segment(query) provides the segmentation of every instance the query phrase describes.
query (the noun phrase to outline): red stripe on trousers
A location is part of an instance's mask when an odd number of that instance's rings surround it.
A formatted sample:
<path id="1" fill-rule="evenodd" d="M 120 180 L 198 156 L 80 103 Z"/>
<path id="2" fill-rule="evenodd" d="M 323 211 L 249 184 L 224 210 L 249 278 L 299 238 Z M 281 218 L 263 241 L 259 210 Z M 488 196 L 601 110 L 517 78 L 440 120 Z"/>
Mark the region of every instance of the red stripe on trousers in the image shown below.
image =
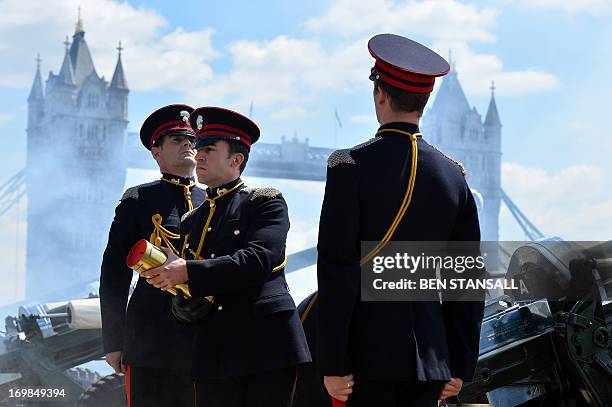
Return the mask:
<path id="1" fill-rule="evenodd" d="M 130 365 L 128 365 L 127 368 L 125 377 L 126 379 L 126 386 L 127 406 L 130 407 L 131 407 L 131 400 L 130 377 L 131 379 L 130 372 Z"/>

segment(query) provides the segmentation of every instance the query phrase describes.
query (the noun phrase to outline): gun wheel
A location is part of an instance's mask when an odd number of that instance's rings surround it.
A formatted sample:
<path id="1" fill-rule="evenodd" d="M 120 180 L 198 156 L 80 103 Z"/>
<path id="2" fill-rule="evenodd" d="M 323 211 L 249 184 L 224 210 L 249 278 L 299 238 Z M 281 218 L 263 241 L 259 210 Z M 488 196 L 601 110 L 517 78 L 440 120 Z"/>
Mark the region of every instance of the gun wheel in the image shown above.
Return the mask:
<path id="1" fill-rule="evenodd" d="M 89 387 L 80 397 L 77 403 L 77 407 L 127 407 L 127 402 L 125 388 L 125 377 L 123 373 L 117 374 L 116 373 L 103 377 Z"/>

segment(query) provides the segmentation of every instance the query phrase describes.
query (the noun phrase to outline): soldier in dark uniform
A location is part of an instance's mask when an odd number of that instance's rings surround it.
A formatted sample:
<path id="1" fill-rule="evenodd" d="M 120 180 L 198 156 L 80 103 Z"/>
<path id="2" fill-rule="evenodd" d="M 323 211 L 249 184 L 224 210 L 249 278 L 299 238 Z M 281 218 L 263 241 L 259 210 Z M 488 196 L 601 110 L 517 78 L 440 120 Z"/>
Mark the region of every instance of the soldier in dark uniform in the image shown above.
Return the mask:
<path id="1" fill-rule="evenodd" d="M 419 120 L 434 85 L 435 78 L 449 72 L 449 64 L 438 55 L 420 44 L 396 35 L 384 34 L 373 37 L 367 46 L 376 61 L 369 78 L 374 82 L 374 101 L 378 121 L 381 125 L 374 138 L 350 149 L 336 151 L 329 158 L 325 193 L 320 221 L 318 247 L 318 364 L 329 394 L 338 400 L 348 400 L 347 406 L 435 406 L 438 400 L 459 393 L 462 381 L 472 380 L 478 355 L 480 325 L 483 313 L 484 302 L 360 302 L 360 265 L 369 259 L 361 253 L 361 241 L 480 241 L 480 236 L 476 205 L 464 177 L 463 167 L 430 145 L 419 132 Z"/>
<path id="2" fill-rule="evenodd" d="M 256 124 L 236 112 L 216 107 L 195 109 L 190 120 L 196 130 L 197 168 L 198 180 L 208 186 L 205 203 L 185 217 L 181 224 L 181 237 L 184 242 L 182 259 L 170 253 L 165 265 L 144 273 L 155 287 L 165 289 L 186 282 L 193 297 L 191 301 L 176 299 L 172 312 L 183 321 L 195 320 L 195 335 L 192 373 L 196 382 L 196 406 L 201 407 L 224 407 L 243 406 L 287 407 L 290 402 L 298 364 L 310 361 L 310 355 L 294 302 L 289 294 L 284 274 L 286 237 L 289 229 L 288 208 L 280 192 L 272 188 L 248 188 L 240 178 L 247 162 L 251 145 L 258 140 L 260 132 Z M 200 318 L 197 304 L 209 296 L 214 297 L 212 309 L 209 314 Z"/>
<path id="3" fill-rule="evenodd" d="M 192 144 L 195 135 L 189 123 L 189 115 L 194 109 L 185 105 L 170 105 L 156 111 L 147 118 L 140 131 L 141 140 L 158 164 L 162 175 L 160 180 L 130 188 L 125 192 L 117 209 L 110 231 L 108 244 L 103 257 L 100 282 L 100 293 L 104 347 L 107 362 L 118 372 L 125 372 L 128 404 L 134 407 L 167 406 L 188 406 L 193 404 L 193 384 L 190 377 L 192 331 L 190 326 L 179 324 L 171 315 L 171 294 L 155 289 L 140 277 L 128 304 L 128 297 L 133 271 L 126 266 L 126 259 L 131 246 L 141 238 L 174 250 L 180 250 L 179 230 L 180 218 L 186 213 L 203 203 L 205 192 L 196 186 L 192 175 L 195 167 L 195 151 Z"/>

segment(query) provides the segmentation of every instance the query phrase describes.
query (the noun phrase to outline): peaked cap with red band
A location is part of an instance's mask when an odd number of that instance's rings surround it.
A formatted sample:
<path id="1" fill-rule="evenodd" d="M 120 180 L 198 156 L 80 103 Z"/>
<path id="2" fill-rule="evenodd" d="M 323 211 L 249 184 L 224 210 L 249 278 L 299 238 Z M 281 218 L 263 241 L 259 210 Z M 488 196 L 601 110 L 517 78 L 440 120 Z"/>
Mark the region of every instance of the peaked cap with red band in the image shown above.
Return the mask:
<path id="1" fill-rule="evenodd" d="M 396 88 L 413 93 L 429 93 L 433 91 L 435 78 L 447 74 L 450 69 L 448 62 L 432 50 L 416 42 L 401 36 L 392 34 L 380 34 L 371 38 L 368 43 L 369 52 L 376 59 L 375 66 L 371 69 L 370 80 L 379 81 Z"/>
<path id="2" fill-rule="evenodd" d="M 202 147 L 220 140 L 234 140 L 243 144 L 250 150 L 252 144 L 256 142 L 260 136 L 260 131 L 257 125 L 253 121 L 239 113 L 227 109 L 216 107 L 201 107 L 192 112 L 190 119 L 191 125 L 196 132 L 195 144 L 195 148 Z"/>
<path id="3" fill-rule="evenodd" d="M 193 108 L 187 105 L 181 104 L 175 104 L 163 107 L 152 113 L 144 122 L 141 128 L 140 133 L 141 142 L 149 150 L 164 136 L 172 134 L 194 137 L 195 133 L 192 128 L 189 121 L 189 115 L 193 112 Z"/>

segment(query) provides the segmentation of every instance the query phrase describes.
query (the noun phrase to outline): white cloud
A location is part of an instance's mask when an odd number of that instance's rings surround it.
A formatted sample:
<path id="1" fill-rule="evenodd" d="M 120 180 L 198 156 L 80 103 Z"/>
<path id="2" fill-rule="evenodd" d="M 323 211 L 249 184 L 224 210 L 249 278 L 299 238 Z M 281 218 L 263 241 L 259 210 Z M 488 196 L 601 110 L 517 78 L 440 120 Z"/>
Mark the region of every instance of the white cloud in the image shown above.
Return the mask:
<path id="1" fill-rule="evenodd" d="M 11 121 L 15 119 L 15 116 L 11 114 L 5 113 L 0 113 L 0 122 Z"/>
<path id="2" fill-rule="evenodd" d="M 518 0 L 519 3 L 535 9 L 539 9 L 560 10 L 572 14 L 585 13 L 597 16 L 606 15 L 612 11 L 612 2 L 609 0 Z"/>
<path id="3" fill-rule="evenodd" d="M 530 68 L 520 71 L 504 71 L 502 60 L 496 54 L 475 53 L 465 41 L 436 41 L 432 47 L 440 53 L 451 49 L 453 62 L 459 75 L 459 79 L 464 90 L 471 95 L 484 95 L 489 93 L 491 81 L 495 81 L 496 95 L 501 96 L 510 96 L 545 92 L 557 89 L 559 85 L 559 79 L 553 74 Z"/>
<path id="4" fill-rule="evenodd" d="M 493 75 L 497 89 L 499 89 L 498 95 L 512 95 L 538 93 L 558 89 L 559 85 L 559 79 L 553 74 L 532 69 L 528 69 L 524 71 L 516 71 L 498 72 Z"/>
<path id="5" fill-rule="evenodd" d="M 72 29 L 78 5 L 82 5 L 86 35 L 98 73 L 110 80 L 116 61 L 116 42 L 122 40 L 124 47 L 123 58 L 128 84 L 134 91 L 169 90 L 181 92 L 188 101 L 199 105 L 204 94 L 209 104 L 222 104 L 244 112 L 252 100 L 260 107 L 274 107 L 270 119 L 277 120 L 304 117 L 309 106 L 330 92 L 350 94 L 364 90 L 371 84 L 366 78 L 373 61 L 367 50 L 367 41 L 372 33 L 390 31 L 411 36 L 420 35 L 437 40 L 437 49 L 445 54 L 450 43 L 457 56 L 463 82 L 468 92 L 484 93 L 491 79 L 497 80 L 500 94 L 533 92 L 554 89 L 557 85 L 556 77 L 536 69 L 504 72 L 500 60 L 493 54 L 480 54 L 470 51 L 466 41 L 492 41 L 497 12 L 491 8 L 474 6 L 455 0 L 434 0 L 398 2 L 389 0 L 357 1 L 340 0 L 334 3 L 321 16 L 310 19 L 304 24 L 314 36 L 303 38 L 294 38 L 282 35 L 263 41 L 238 40 L 228 45 L 232 66 L 225 72 L 214 72 L 208 63 L 219 55 L 212 43 L 214 31 L 211 27 L 191 32 L 179 27 L 169 32 L 167 20 L 156 11 L 109 0 L 34 0 L 27 2 L 16 0 L 6 0 L 0 4 L 0 38 L 20 38 L 19 42 L 6 40 L 0 44 L 3 54 L 14 63 L 0 67 L 0 85 L 30 86 L 35 66 L 32 58 L 37 50 L 43 55 L 43 78 L 51 67 L 57 73 L 63 56 L 62 37 Z M 319 35 L 326 31 L 342 35 L 324 45 Z"/>
<path id="6" fill-rule="evenodd" d="M 487 7 L 479 7 L 454 0 L 395 1 L 391 0 L 338 0 L 321 16 L 309 19 L 305 24 L 306 28 L 314 32 L 330 32 L 351 38 L 356 34 L 372 34 L 382 32 L 390 32 L 409 35 L 421 35 L 430 37 L 491 42 L 495 39 L 490 30 L 495 24 L 497 11 Z"/>
<path id="7" fill-rule="evenodd" d="M 85 33 L 97 72 L 110 80 L 117 60 L 116 44 L 120 39 L 124 47 L 123 60 L 129 87 L 133 90 L 151 90 L 168 89 L 186 91 L 199 82 L 212 78 L 212 70 L 207 63 L 217 55 L 212 45 L 213 30 L 207 29 L 189 32 L 179 27 L 170 32 L 164 32 L 168 26 L 166 19 L 155 11 L 109 0 L 34 0 L 29 1 L 7 0 L 0 2 L 0 45 L 4 59 L 13 61 L 0 67 L 0 85 L 11 86 L 29 86 L 32 82 L 35 66 L 33 59 L 37 51 L 43 57 L 42 72 L 45 80 L 49 70 L 59 71 L 65 48 L 61 44 L 66 34 L 72 34 L 78 5 L 82 7 Z"/>
<path id="8" fill-rule="evenodd" d="M 421 1 L 411 0 L 402 2 L 390 0 L 374 0 L 368 1 L 340 0 L 333 3 L 323 15 L 308 20 L 304 25 L 314 33 L 330 32 L 343 37 L 363 35 L 358 44 L 354 42 L 353 46 L 361 52 L 366 48 L 367 40 L 372 34 L 383 32 L 392 32 L 412 37 L 416 35 L 434 39 L 433 48 L 441 55 L 447 55 L 449 48 L 453 51 L 462 83 L 469 94 L 487 94 L 492 79 L 496 81 L 500 96 L 545 92 L 556 89 L 559 85 L 557 77 L 551 74 L 536 68 L 529 68 L 524 70 L 504 71 L 502 61 L 494 54 L 478 53 L 469 48 L 468 42 L 495 42 L 493 30 L 496 24 L 497 10 L 487 7 L 479 7 L 455 0 L 427 0 Z M 353 65 L 352 69 L 362 74 L 372 64 L 370 59 L 365 65 Z"/>
<path id="9" fill-rule="evenodd" d="M 246 110 L 251 100 L 255 100 L 255 104 L 262 107 L 295 105 L 303 106 L 305 102 L 317 99 L 324 92 L 352 92 L 368 84 L 367 73 L 371 64 L 371 58 L 365 49 L 366 38 L 344 46 L 339 46 L 332 52 L 325 51 L 318 38 L 299 39 L 281 35 L 270 40 L 258 42 L 245 40 L 236 41 L 230 45 L 230 54 L 233 62 L 231 71 L 214 76 L 214 81 L 203 83 L 191 90 L 190 97 L 196 99 L 204 93 L 211 103 L 223 103 L 241 110 Z"/>
<path id="10" fill-rule="evenodd" d="M 520 71 L 504 71 L 501 59 L 495 54 L 478 53 L 473 51 L 465 41 L 449 41 L 439 40 L 434 43 L 433 48 L 440 53 L 445 53 L 452 49 L 452 58 L 459 76 L 460 81 L 467 94 L 474 95 L 481 95 L 488 94 L 492 80 L 496 82 L 496 94 L 502 96 L 510 96 L 522 94 L 530 94 L 554 90 L 559 87 L 559 80 L 555 75 L 532 68 Z"/>
<path id="11" fill-rule="evenodd" d="M 612 235 L 612 191 L 610 187 L 609 177 L 602 168 L 590 165 L 572 165 L 556 173 L 552 174 L 541 168 L 528 167 L 515 163 L 502 163 L 502 180 L 504 190 L 524 213 L 544 234 L 561 236 L 567 240 L 609 240 Z M 502 219 L 502 233 L 504 228 Z"/>

